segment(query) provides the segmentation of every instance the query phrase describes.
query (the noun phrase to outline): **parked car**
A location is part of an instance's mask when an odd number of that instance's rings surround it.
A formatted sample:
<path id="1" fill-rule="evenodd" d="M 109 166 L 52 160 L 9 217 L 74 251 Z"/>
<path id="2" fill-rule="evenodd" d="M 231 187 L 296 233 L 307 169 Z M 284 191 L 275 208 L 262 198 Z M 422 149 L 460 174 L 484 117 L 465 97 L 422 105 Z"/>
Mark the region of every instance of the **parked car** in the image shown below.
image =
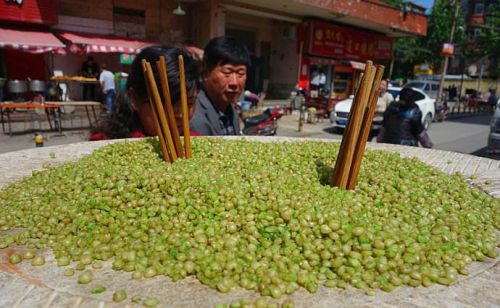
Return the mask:
<path id="1" fill-rule="evenodd" d="M 427 130 L 429 128 L 435 115 L 435 108 L 434 104 L 435 100 L 429 97 L 426 93 L 421 90 L 416 88 L 412 88 L 417 94 L 417 99 L 415 103 L 418 105 L 422 113 L 422 123 Z M 334 112 L 330 113 L 330 121 L 335 129 L 345 129 L 353 100 L 353 94 L 348 99 L 338 102 L 335 106 Z M 372 130 L 379 130 L 382 123 L 382 117 L 375 117 L 372 123 Z M 388 91 L 392 94 L 396 94 L 395 100 L 399 99 L 399 94 L 400 88 L 389 87 Z"/>
<path id="2" fill-rule="evenodd" d="M 495 111 L 490 122 L 490 132 L 488 137 L 488 141 L 487 152 L 488 154 L 499 155 L 500 155 L 500 98 L 497 103 Z"/>
<path id="3" fill-rule="evenodd" d="M 389 86 L 387 90 L 393 97 L 395 100 L 399 96 L 399 92 L 400 92 L 402 88 L 400 87 Z"/>
<path id="4" fill-rule="evenodd" d="M 429 97 L 435 100 L 437 96 L 439 88 L 439 81 L 429 80 L 410 80 L 404 87 L 412 88 L 416 88 L 421 90 L 426 93 Z"/>

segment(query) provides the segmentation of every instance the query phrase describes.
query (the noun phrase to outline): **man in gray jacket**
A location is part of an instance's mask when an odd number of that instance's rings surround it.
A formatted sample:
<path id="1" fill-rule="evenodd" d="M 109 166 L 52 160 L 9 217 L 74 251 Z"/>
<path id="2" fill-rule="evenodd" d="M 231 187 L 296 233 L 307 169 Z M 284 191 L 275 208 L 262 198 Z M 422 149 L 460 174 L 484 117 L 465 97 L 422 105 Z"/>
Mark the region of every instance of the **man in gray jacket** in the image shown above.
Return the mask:
<path id="1" fill-rule="evenodd" d="M 195 112 L 190 122 L 190 127 L 192 131 L 203 135 L 240 135 L 240 126 L 238 114 L 234 107 L 244 89 L 247 76 L 247 72 L 250 62 L 250 57 L 247 48 L 240 42 L 234 38 L 230 37 L 216 37 L 209 41 L 204 50 L 203 63 L 203 87 L 197 97 Z"/>

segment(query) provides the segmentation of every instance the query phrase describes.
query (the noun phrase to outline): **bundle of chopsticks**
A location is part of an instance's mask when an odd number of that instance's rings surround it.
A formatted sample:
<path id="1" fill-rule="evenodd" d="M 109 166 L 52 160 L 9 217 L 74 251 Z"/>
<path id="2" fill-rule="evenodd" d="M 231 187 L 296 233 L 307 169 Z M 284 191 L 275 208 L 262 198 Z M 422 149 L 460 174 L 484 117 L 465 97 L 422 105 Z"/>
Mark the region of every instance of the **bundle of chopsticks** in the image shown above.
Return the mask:
<path id="1" fill-rule="evenodd" d="M 375 111 L 379 94 L 379 87 L 384 70 L 384 66 L 379 66 L 375 67 L 371 61 L 367 61 L 361 82 L 352 104 L 350 113 L 333 172 L 330 185 L 351 190 L 355 187 L 367 141 Z"/>
<path id="2" fill-rule="evenodd" d="M 184 64 L 183 56 L 180 54 L 178 59 L 179 65 L 180 94 L 181 98 L 184 139 L 184 149 L 183 149 L 178 128 L 177 127 L 173 109 L 168 81 L 168 77 L 165 58 L 162 55 L 156 63 L 157 69 L 160 77 L 162 92 L 164 101 L 163 103 L 155 80 L 153 71 L 150 63 L 142 59 L 142 65 L 145 78 L 147 92 L 152 111 L 155 124 L 160 144 L 163 159 L 167 162 L 173 163 L 179 158 L 191 158 L 191 150 L 188 108 Z"/>

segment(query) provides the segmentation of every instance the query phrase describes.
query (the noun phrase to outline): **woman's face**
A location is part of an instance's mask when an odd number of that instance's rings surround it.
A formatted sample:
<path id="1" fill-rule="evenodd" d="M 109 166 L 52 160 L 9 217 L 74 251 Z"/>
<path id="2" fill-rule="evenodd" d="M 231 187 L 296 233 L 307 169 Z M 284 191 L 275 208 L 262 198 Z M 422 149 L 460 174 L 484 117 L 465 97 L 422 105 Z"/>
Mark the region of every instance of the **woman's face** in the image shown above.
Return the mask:
<path id="1" fill-rule="evenodd" d="M 182 105 L 180 101 L 177 102 L 173 104 L 174 114 L 179 133 L 183 136 L 183 131 L 182 110 Z M 197 90 L 195 86 L 187 95 L 187 101 L 189 120 L 192 118 L 195 110 L 195 105 L 197 94 Z"/>
<path id="2" fill-rule="evenodd" d="M 153 111 L 149 102 L 149 101 L 137 103 L 133 98 L 131 104 L 134 109 L 138 115 L 139 119 L 143 126 L 143 131 L 146 136 L 157 136 L 156 126 L 153 115 Z M 173 102 L 174 115 L 178 130 L 182 136 L 183 134 L 182 111 L 181 100 Z M 188 93 L 187 102 L 188 103 L 189 119 L 191 119 L 194 113 L 195 109 L 195 105 L 197 93 L 196 86 Z"/>

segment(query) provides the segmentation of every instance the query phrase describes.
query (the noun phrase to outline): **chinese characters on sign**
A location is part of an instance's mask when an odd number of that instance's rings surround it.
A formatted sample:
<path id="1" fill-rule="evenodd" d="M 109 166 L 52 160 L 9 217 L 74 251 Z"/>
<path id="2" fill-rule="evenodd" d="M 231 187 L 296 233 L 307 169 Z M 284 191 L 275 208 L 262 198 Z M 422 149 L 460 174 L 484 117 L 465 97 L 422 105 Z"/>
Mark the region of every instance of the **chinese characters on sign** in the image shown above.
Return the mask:
<path id="1" fill-rule="evenodd" d="M 392 56 L 392 39 L 383 35 L 356 30 L 338 26 L 324 22 L 318 21 L 310 21 L 310 31 L 309 52 L 314 55 L 364 61 L 374 59 L 390 59 Z"/>

